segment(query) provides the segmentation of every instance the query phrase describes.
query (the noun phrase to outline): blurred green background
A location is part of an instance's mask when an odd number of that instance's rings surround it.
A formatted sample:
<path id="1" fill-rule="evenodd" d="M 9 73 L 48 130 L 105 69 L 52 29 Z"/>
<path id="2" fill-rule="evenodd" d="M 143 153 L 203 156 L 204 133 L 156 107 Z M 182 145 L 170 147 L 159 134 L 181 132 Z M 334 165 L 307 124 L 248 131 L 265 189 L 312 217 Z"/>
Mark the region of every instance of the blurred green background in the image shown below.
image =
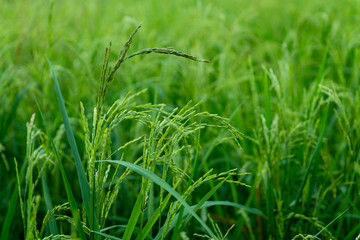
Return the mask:
<path id="1" fill-rule="evenodd" d="M 37 109 L 36 99 L 50 124 L 50 132 L 55 135 L 62 123 L 46 57 L 50 59 L 56 70 L 70 118 L 80 118 L 79 102 L 82 101 L 89 115 L 95 105 L 105 48 L 112 42 L 112 63 L 116 60 L 119 52 L 135 27 L 142 21 L 142 27 L 134 39 L 130 53 L 150 47 L 172 47 L 198 57 L 210 60 L 210 64 L 196 63 L 172 56 L 154 55 L 141 56 L 124 63 L 116 75 L 105 103 L 110 105 L 121 96 L 147 88 L 147 92 L 137 97 L 136 102 L 166 103 L 170 107 L 182 107 L 189 101 L 202 102 L 198 109 L 230 118 L 231 124 L 246 135 L 240 151 L 232 144 L 221 144 L 215 132 L 206 132 L 201 135 L 202 152 L 200 158 L 209 154 L 205 161 L 218 172 L 236 168 L 252 173 L 241 180 L 252 188 L 223 186 L 217 199 L 232 201 L 262 210 L 268 218 L 236 212 L 229 208 L 213 211 L 221 227 L 227 230 L 229 223 L 238 223 L 228 239 L 289 239 L 300 233 L 314 235 L 322 229 L 315 224 L 320 220 L 324 227 L 346 209 L 351 207 L 340 219 L 327 228 L 337 239 L 355 239 L 359 232 L 359 128 L 360 2 L 356 0 L 333 1 L 317 0 L 288 1 L 276 0 L 239 1 L 233 0 L 218 1 L 208 0 L 136 1 L 94 0 L 18 1 L 0 0 L 0 142 L 1 146 L 0 177 L 0 227 L 4 220 L 9 200 L 15 183 L 14 157 L 21 163 L 26 150 L 26 123 Z M 312 154 L 320 137 L 322 119 L 327 103 L 330 107 L 325 130 L 325 136 L 317 164 L 305 186 L 299 206 L 294 212 L 301 215 L 293 217 L 292 207 Z M 117 139 L 121 144 L 134 137 L 135 128 L 122 126 Z M 66 198 L 61 191 L 61 182 L 54 184 L 53 196 L 59 204 Z M 22 222 L 17 211 L 12 229 L 22 231 Z M 70 172 L 74 172 L 70 155 L 64 160 Z M 75 133 L 79 139 L 83 135 L 81 127 L 75 123 Z M 62 136 L 64 156 L 69 153 L 65 136 Z M 198 194 L 206 193 L 209 189 L 203 188 Z M 13 232 L 14 240 L 22 234 Z M 123 218 L 129 215 L 125 210 Z"/>

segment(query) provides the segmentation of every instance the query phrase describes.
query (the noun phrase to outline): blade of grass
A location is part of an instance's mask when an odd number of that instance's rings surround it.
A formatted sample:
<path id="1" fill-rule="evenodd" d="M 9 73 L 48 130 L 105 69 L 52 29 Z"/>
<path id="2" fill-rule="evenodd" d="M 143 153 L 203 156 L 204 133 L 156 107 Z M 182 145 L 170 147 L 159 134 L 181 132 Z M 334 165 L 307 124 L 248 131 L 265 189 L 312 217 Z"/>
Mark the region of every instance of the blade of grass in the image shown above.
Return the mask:
<path id="1" fill-rule="evenodd" d="M 218 205 L 225 206 L 229 206 L 237 208 L 242 209 L 250 213 L 264 217 L 266 217 L 263 212 L 258 209 L 245 206 L 246 205 L 238 204 L 233 202 L 225 201 L 206 201 L 199 209 L 206 208 Z"/>
<path id="2" fill-rule="evenodd" d="M 191 208 L 195 211 L 206 208 L 214 206 L 228 206 L 238 208 L 238 209 L 242 209 L 248 212 L 264 217 L 267 217 L 261 211 L 255 208 L 251 208 L 241 204 L 233 203 L 235 202 L 223 201 L 207 201 L 199 207 L 196 205 L 191 206 Z M 188 212 L 189 211 L 185 210 L 182 217 L 183 219 L 187 216 L 186 221 L 187 223 L 189 218 L 190 221 L 191 217 Z M 174 217 L 174 221 L 170 226 L 167 231 L 167 233 L 173 228 L 175 224 L 173 223 L 179 218 L 179 214 L 178 214 Z"/>
<path id="3" fill-rule="evenodd" d="M 126 228 L 128 226 L 126 225 L 112 225 L 112 226 L 101 229 L 100 232 L 103 233 L 109 230 L 117 228 L 120 228 L 125 229 L 121 232 L 124 232 Z M 135 227 L 134 232 L 134 233 L 138 234 L 141 233 L 142 229 L 141 229 L 137 227 Z M 151 237 L 147 236 L 147 239 L 154 239 Z"/>
<path id="4" fill-rule="evenodd" d="M 51 212 L 53 208 L 52 198 L 51 197 L 47 183 L 44 172 L 42 172 L 41 176 L 43 192 L 44 196 L 45 203 L 47 211 Z M 50 233 L 53 235 L 58 235 L 59 231 L 54 217 L 51 217 L 49 224 Z"/>
<path id="5" fill-rule="evenodd" d="M 244 209 L 244 210 L 259 216 L 266 217 L 260 210 L 253 208 L 248 207 L 243 205 L 231 202 L 225 201 L 207 201 L 223 184 L 226 180 L 225 178 L 224 180 L 219 183 L 213 188 L 195 205 L 191 207 L 195 213 L 197 211 L 200 209 L 213 206 L 222 206 L 220 205 L 231 206 L 236 207 L 240 209 Z M 187 216 L 187 217 L 182 225 L 183 226 L 184 226 L 189 222 L 192 217 L 186 209 L 183 217 Z M 162 227 L 161 229 L 155 238 L 155 240 L 157 240 L 161 239 L 162 233 L 164 229 Z M 178 217 L 179 215 L 177 214 L 174 221 L 170 226 L 167 231 L 165 235 L 166 236 L 170 230 L 174 227 L 174 223 Z"/>
<path id="6" fill-rule="evenodd" d="M 126 225 L 113 225 L 115 226 L 108 227 L 100 230 L 100 232 L 96 231 L 93 231 L 93 233 L 94 233 L 101 236 L 105 237 L 107 239 L 112 239 L 116 240 L 120 239 L 121 240 L 121 238 L 118 238 L 112 235 L 111 235 L 104 233 L 105 231 L 116 228 L 125 228 L 128 226 Z M 135 233 L 140 233 L 142 229 L 136 228 L 134 230 Z M 147 239 L 153 240 L 153 238 L 152 238 L 148 236 L 147 235 Z"/>
<path id="7" fill-rule="evenodd" d="M 119 240 L 123 240 L 120 238 L 118 238 L 114 236 L 104 233 L 96 231 L 92 231 L 92 233 L 94 233 L 98 235 L 107 238 L 105 239 Z"/>
<path id="8" fill-rule="evenodd" d="M 221 187 L 226 180 L 225 178 L 224 180 L 223 180 L 215 186 L 211 188 L 211 190 L 199 201 L 194 210 L 194 212 L 198 211 L 203 204 Z M 155 240 L 157 240 L 161 239 L 162 233 L 164 229 L 164 227 L 163 226 L 155 238 Z M 188 216 L 186 220 L 184 221 L 183 226 L 187 224 L 190 220 L 192 216 Z M 173 222 L 167 231 L 165 235 L 166 236 L 170 230 L 174 227 L 174 222 Z"/>
<path id="9" fill-rule="evenodd" d="M 53 140 L 52 136 L 51 136 L 44 118 L 41 110 L 39 106 L 36 101 L 36 103 L 39 111 L 39 114 L 41 118 L 47 134 L 49 136 L 52 148 L 53 148 L 57 161 L 58 161 L 60 170 L 65 187 L 65 189 L 70 206 L 70 209 L 72 214 L 75 221 L 75 226 L 78 233 L 81 239 L 85 240 L 85 234 L 83 230 L 83 227 L 81 222 L 79 210 L 78 210 L 74 196 L 72 192 L 70 184 L 66 175 L 65 170 L 60 159 L 59 155 Z"/>
<path id="10" fill-rule="evenodd" d="M 197 214 L 192 210 L 188 204 L 181 196 L 178 192 L 177 192 L 166 182 L 152 172 L 148 170 L 129 162 L 120 161 L 112 160 L 103 160 L 100 162 L 107 162 L 117 164 L 119 164 L 128 168 L 157 184 L 159 185 L 174 196 L 182 205 L 184 205 L 185 209 L 189 211 L 189 212 L 201 225 L 212 238 L 217 239 L 215 235 L 211 230 Z"/>
<path id="11" fill-rule="evenodd" d="M 140 191 L 133 209 L 124 234 L 123 237 L 124 240 L 130 240 L 133 232 L 135 228 L 137 221 L 141 212 L 142 205 L 143 199 L 143 191 Z"/>
<path id="12" fill-rule="evenodd" d="M 49 59 L 47 59 L 52 73 L 55 86 L 55 89 L 61 113 L 63 120 L 66 133 L 71 149 L 74 158 L 80 186 L 82 197 L 86 212 L 89 223 L 90 228 L 95 226 L 94 230 L 98 230 L 98 225 L 96 222 L 96 218 L 97 217 L 93 218 L 93 209 L 89 206 L 91 206 L 90 201 L 91 198 L 90 193 L 90 187 L 88 182 L 86 178 L 85 172 L 82 164 L 77 146 L 73 132 L 70 123 L 66 109 L 63 99 L 59 83 L 56 76 L 55 71 Z"/>
<path id="13" fill-rule="evenodd" d="M 321 230 L 314 236 L 316 238 L 318 236 L 326 229 L 344 214 L 351 208 L 349 207 L 345 210 L 334 219 L 329 223 Z"/>

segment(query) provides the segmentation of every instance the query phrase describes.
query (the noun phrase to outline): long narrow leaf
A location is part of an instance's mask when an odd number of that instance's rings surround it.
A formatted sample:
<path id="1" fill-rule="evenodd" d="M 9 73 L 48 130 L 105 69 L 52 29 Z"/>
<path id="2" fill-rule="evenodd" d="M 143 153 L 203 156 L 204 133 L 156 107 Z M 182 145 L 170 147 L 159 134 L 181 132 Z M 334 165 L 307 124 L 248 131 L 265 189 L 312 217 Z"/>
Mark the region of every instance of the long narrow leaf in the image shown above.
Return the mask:
<path id="1" fill-rule="evenodd" d="M 227 206 L 236 208 L 244 210 L 253 214 L 265 217 L 264 213 L 263 213 L 259 210 L 255 208 L 251 208 L 241 204 L 233 203 L 235 202 L 223 201 L 206 201 L 204 204 L 199 207 L 196 205 L 191 206 L 191 210 L 192 209 L 195 211 L 206 208 L 214 206 Z M 175 214 L 177 215 L 174 218 L 173 222 L 170 226 L 167 231 L 167 234 L 175 225 L 175 221 L 178 220 L 179 216 L 179 214 Z M 191 216 L 187 210 L 185 210 L 182 216 L 182 220 L 183 219 L 186 217 L 191 218 Z M 158 235 L 157 237 L 154 239 L 158 239 Z M 160 234 L 159 237 L 161 236 Z"/>
<path id="2" fill-rule="evenodd" d="M 37 105 L 40 116 L 42 119 L 45 128 L 48 135 L 50 139 L 51 143 L 53 149 L 59 165 L 60 170 L 65 187 L 65 189 L 70 206 L 70 209 L 72 214 L 75 221 L 75 225 L 78 233 L 81 239 L 85 240 L 85 233 L 84 233 L 80 217 L 79 210 L 78 210 L 74 196 L 72 192 L 70 184 L 68 180 L 57 150 L 52 137 L 51 136 L 41 110 L 38 104 Z"/>
<path id="3" fill-rule="evenodd" d="M 89 226 L 95 226 L 95 230 L 99 230 L 97 228 L 98 225 L 93 222 L 97 220 L 93 218 L 93 210 L 90 206 L 90 189 L 81 160 L 75 139 L 70 123 L 66 109 L 63 99 L 60 87 L 56 76 L 55 71 L 51 63 L 48 58 L 48 62 L 52 72 L 55 86 L 55 89 L 63 120 L 65 129 L 67 136 L 72 152 L 75 162 L 77 172 L 79 180 L 82 197 L 86 212 L 89 223 Z"/>
<path id="4" fill-rule="evenodd" d="M 211 189 L 197 204 L 193 211 L 195 212 L 199 210 L 204 203 L 221 187 L 226 180 L 225 178 L 224 180 L 223 180 L 215 186 L 211 188 Z M 157 240 L 161 239 L 164 230 L 164 226 L 163 226 L 155 238 L 155 240 Z M 192 217 L 190 214 L 186 219 L 183 224 L 183 226 L 187 224 L 190 220 Z M 165 237 L 171 229 L 175 226 L 174 221 L 170 226 L 165 234 Z"/>
<path id="5" fill-rule="evenodd" d="M 199 209 L 206 208 L 218 205 L 225 206 L 236 207 L 234 208 L 242 209 L 250 213 L 264 217 L 266 217 L 263 212 L 258 209 L 245 206 L 246 205 L 238 204 L 233 202 L 225 201 L 206 201 Z"/>
<path id="6" fill-rule="evenodd" d="M 113 225 L 108 227 L 107 227 L 100 230 L 101 233 L 102 231 L 102 233 L 115 228 L 124 228 L 124 229 L 128 226 L 126 225 Z"/>
<path id="7" fill-rule="evenodd" d="M 185 208 L 202 226 L 211 237 L 215 239 L 218 239 L 214 233 L 211 230 L 204 222 L 191 208 L 188 204 L 181 196 L 178 192 L 177 192 L 166 182 L 152 172 L 139 166 L 129 162 L 127 162 L 116 160 L 103 160 L 100 162 L 107 162 L 117 164 L 119 164 L 128 168 L 157 184 L 163 188 L 175 197 Z"/>
<path id="8" fill-rule="evenodd" d="M 123 238 L 125 240 L 130 240 L 133 232 L 135 228 L 137 221 L 141 212 L 141 207 L 143 200 L 143 194 L 144 193 L 140 192 L 137 199 L 133 209 L 132 212 L 132 213 L 128 222 L 128 224 L 125 230 L 125 232 Z"/>
<path id="9" fill-rule="evenodd" d="M 96 231 L 91 231 L 94 233 L 98 235 L 107 238 L 105 239 L 119 240 L 123 240 L 120 238 L 118 238 L 114 236 L 104 233 Z"/>
<path id="10" fill-rule="evenodd" d="M 247 207 L 243 205 L 225 201 L 207 201 L 223 184 L 226 180 L 225 178 L 224 180 L 219 183 L 213 188 L 195 205 L 191 207 L 195 213 L 197 211 L 200 209 L 213 206 L 217 206 L 224 205 L 236 207 L 242 209 L 251 213 L 265 217 L 265 216 L 260 210 L 253 208 Z M 190 220 L 192 217 L 187 210 L 184 212 L 183 219 L 186 215 L 188 217 L 183 221 L 183 226 L 187 224 Z M 173 222 L 167 230 L 166 235 L 165 233 L 165 237 L 171 229 L 175 226 L 175 222 L 178 218 L 178 213 L 175 217 Z M 161 228 L 159 232 L 155 238 L 155 240 L 160 240 L 164 229 L 165 228 Z"/>
<path id="11" fill-rule="evenodd" d="M 43 191 L 46 208 L 49 212 L 51 212 L 53 208 L 53 205 L 52 200 L 44 173 L 42 172 L 41 176 L 42 184 Z M 53 235 L 58 235 L 58 230 L 55 219 L 54 217 L 51 217 L 49 224 L 50 233 Z"/>
<path id="12" fill-rule="evenodd" d="M 103 233 L 109 230 L 117 228 L 123 228 L 125 230 L 127 226 L 128 225 L 112 225 L 112 226 L 101 229 L 100 232 Z M 140 233 L 144 230 L 137 227 L 134 228 L 134 233 L 140 234 Z M 149 236 L 147 236 L 147 239 L 153 240 L 153 238 Z M 96 233 L 96 231 L 93 232 Z M 122 232 L 124 232 L 123 230 Z M 113 237 L 115 237 L 114 235 Z"/>

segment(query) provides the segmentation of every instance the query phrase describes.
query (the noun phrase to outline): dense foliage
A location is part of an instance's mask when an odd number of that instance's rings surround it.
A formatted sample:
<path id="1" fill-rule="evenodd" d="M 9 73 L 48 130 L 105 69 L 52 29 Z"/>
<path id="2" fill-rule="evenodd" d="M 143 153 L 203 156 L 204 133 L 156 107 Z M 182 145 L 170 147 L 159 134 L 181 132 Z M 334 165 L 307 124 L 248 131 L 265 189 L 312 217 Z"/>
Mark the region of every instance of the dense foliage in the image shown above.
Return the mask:
<path id="1" fill-rule="evenodd" d="M 1 239 L 46 238 L 56 235 L 60 238 L 125 239 L 195 239 L 208 237 L 222 239 L 303 239 L 314 236 L 323 239 L 357 239 L 360 232 L 360 135 L 360 2 L 356 0 L 334 1 L 312 0 L 207 1 L 203 0 L 141 1 L 69 1 L 17 1 L 1 0 L 0 6 L 0 213 Z M 131 34 L 142 21 L 142 27 L 135 35 Z"/>

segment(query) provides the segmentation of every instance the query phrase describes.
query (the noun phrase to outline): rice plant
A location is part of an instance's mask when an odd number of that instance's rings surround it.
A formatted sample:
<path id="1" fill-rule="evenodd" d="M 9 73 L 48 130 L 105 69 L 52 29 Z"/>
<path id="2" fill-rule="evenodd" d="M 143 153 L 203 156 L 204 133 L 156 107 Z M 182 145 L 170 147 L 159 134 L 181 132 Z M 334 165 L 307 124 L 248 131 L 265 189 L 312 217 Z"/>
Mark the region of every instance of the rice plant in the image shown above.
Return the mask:
<path id="1" fill-rule="evenodd" d="M 45 161 L 51 161 L 51 154 L 46 155 L 41 145 L 34 151 L 35 139 L 41 132 L 34 130 L 34 114 L 28 126 L 28 165 L 25 180 L 26 202 L 22 197 L 21 178 L 17 172 L 18 186 L 26 239 L 43 238 L 46 225 L 50 227 L 51 233 L 48 237 L 63 238 L 71 235 L 59 235 L 57 221 L 68 222 L 77 232 L 77 236 L 81 238 L 99 239 L 103 238 L 120 239 L 119 236 L 110 235 L 106 232 L 119 228 L 123 239 L 145 239 L 156 235 L 155 239 L 164 239 L 173 231 L 172 239 L 176 239 L 180 230 L 194 217 L 212 239 L 225 239 L 228 233 L 222 235 L 219 228 L 212 222 L 214 230 L 210 229 L 204 221 L 195 212 L 204 206 L 217 189 L 226 182 L 243 185 L 238 179 L 242 174 L 236 168 L 225 172 L 215 172 L 212 168 L 198 178 L 194 178 L 194 173 L 198 167 L 199 135 L 202 130 L 208 128 L 222 128 L 229 132 L 240 149 L 241 133 L 231 126 L 226 119 L 217 115 L 197 111 L 198 104 L 189 103 L 183 107 L 170 110 L 163 104 L 135 104 L 134 99 L 144 91 L 134 94 L 129 94 L 117 100 L 106 110 L 104 105 L 105 97 L 117 71 L 123 62 L 135 56 L 150 53 L 170 54 L 200 62 L 208 62 L 170 48 L 151 48 L 126 56 L 134 36 L 141 25 L 138 26 L 132 34 L 119 55 L 114 67 L 109 67 L 111 48 L 106 49 L 96 106 L 93 111 L 91 127 L 85 109 L 81 102 L 81 123 L 84 133 L 85 153 L 82 160 L 79 153 L 55 72 L 50 62 L 61 112 L 65 129 L 74 159 L 82 196 L 82 209 L 77 207 L 64 169 L 62 169 L 62 175 L 70 204 L 64 203 L 48 210 L 40 231 L 37 227 L 36 218 L 40 202 L 40 196 L 33 197 L 35 186 L 46 168 Z M 116 201 L 122 184 L 134 172 L 141 176 L 137 198 L 127 224 L 120 226 L 108 226 L 107 221 L 113 206 Z M 139 124 L 139 135 L 113 151 L 112 147 L 111 134 L 124 120 Z M 211 181 L 218 181 L 217 186 L 192 207 L 186 201 L 200 186 Z M 133 159 L 123 151 L 129 148 L 133 151 L 138 151 L 138 159 Z M 51 136 L 48 135 L 59 164 L 63 165 Z M 44 194 L 47 198 L 47 207 L 53 206 L 47 189 Z M 72 216 L 56 215 L 63 210 L 71 210 Z M 41 166 L 34 182 L 33 168 L 37 165 Z M 113 155 L 121 152 L 121 159 L 113 159 Z M 211 204 L 218 205 L 224 204 L 219 201 Z M 160 195 L 158 199 L 153 198 L 155 193 Z M 44 179 L 44 191 L 48 187 Z M 241 204 L 233 206 L 242 208 Z M 133 144 L 137 148 L 130 148 Z"/>
<path id="2" fill-rule="evenodd" d="M 0 1 L 0 227 L 0 239 L 220 239 L 358 239 L 360 230 L 359 191 L 359 103 L 359 5 L 357 0 L 331 1 L 291 1 L 265 0 L 251 1 L 150 1 L 142 2 L 109 0 L 101 2 L 93 0 L 63 1 Z M 145 28 L 134 28 L 142 20 Z M 193 56 L 205 56 L 208 61 Z"/>

